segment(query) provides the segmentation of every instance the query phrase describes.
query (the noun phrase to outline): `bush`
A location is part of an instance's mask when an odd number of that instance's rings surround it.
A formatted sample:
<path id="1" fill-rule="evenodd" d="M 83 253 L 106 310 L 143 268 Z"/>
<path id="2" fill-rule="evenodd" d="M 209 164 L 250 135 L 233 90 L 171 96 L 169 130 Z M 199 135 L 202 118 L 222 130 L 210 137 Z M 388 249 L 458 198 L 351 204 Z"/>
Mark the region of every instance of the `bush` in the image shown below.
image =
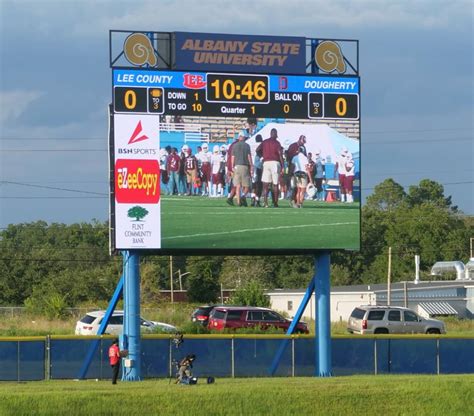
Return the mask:
<path id="1" fill-rule="evenodd" d="M 199 323 L 191 322 L 186 322 L 186 323 L 182 325 L 179 329 L 184 334 L 209 334 L 210 332 L 208 328 Z"/>
<path id="2" fill-rule="evenodd" d="M 242 286 L 238 288 L 230 300 L 230 304 L 246 306 L 269 307 L 271 306 L 269 297 L 265 295 L 263 286 L 257 281 L 251 280 Z"/>
<path id="3" fill-rule="evenodd" d="M 32 295 L 24 301 L 25 307 L 30 314 L 37 315 L 35 314 L 43 315 L 50 320 L 57 319 L 64 319 L 68 317 L 69 313 L 67 309 L 68 305 L 64 297 L 58 293 L 47 293 L 43 294 L 35 290 Z"/>

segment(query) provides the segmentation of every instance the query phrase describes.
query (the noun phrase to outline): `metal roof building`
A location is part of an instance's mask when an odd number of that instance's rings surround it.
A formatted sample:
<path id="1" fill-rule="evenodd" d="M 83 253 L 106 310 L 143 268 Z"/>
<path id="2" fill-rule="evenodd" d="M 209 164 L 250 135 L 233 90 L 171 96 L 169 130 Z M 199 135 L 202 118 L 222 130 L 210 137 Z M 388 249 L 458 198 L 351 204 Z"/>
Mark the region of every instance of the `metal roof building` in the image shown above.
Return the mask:
<path id="1" fill-rule="evenodd" d="M 418 283 L 410 282 L 402 282 L 392 283 L 390 290 L 390 304 L 394 306 L 405 306 L 414 310 L 423 316 L 457 316 L 461 318 L 474 319 L 474 281 L 467 280 L 463 281 L 423 281 Z M 338 286 L 331 287 L 331 321 L 346 321 L 355 307 L 362 305 L 387 305 L 388 292 L 386 284 L 374 284 L 370 285 Z M 276 289 L 265 292 L 270 298 L 273 309 L 286 312 L 290 316 L 294 316 L 306 290 Z M 314 293 L 303 315 L 307 319 L 315 319 L 315 299 Z"/>

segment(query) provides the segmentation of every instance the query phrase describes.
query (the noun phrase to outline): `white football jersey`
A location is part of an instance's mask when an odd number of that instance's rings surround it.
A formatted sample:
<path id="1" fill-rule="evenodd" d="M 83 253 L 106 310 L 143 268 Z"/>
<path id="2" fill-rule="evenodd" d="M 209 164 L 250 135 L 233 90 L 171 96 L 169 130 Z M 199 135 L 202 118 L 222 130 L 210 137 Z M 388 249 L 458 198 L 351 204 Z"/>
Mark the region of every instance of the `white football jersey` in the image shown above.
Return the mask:
<path id="1" fill-rule="evenodd" d="M 340 174 L 345 175 L 347 174 L 346 168 L 346 164 L 348 160 L 347 156 L 343 155 L 339 155 L 338 157 L 337 155 L 336 161 L 338 165 L 338 170 L 336 171 Z"/>
<path id="2" fill-rule="evenodd" d="M 211 156 L 211 160 L 212 174 L 216 174 L 220 172 L 222 165 L 225 161 L 223 156 L 220 152 L 219 154 L 212 154 Z"/>

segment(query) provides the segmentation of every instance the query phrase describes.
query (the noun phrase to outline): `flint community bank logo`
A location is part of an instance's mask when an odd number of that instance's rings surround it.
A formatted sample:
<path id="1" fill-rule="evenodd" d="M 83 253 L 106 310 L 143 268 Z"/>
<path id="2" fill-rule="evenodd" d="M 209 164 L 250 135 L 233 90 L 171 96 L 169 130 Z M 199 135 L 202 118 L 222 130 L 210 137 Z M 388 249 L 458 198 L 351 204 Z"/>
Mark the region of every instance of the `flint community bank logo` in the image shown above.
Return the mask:
<path id="1" fill-rule="evenodd" d="M 137 205 L 129 209 L 127 213 L 127 216 L 137 222 L 142 222 L 142 219 L 148 215 L 149 211 L 143 207 Z"/>
<path id="2" fill-rule="evenodd" d="M 149 37 L 142 33 L 133 33 L 127 37 L 124 43 L 123 51 L 126 58 L 131 64 L 138 66 L 142 66 L 147 64 L 153 67 L 157 66 L 157 55 L 154 49 L 151 41 Z"/>
<path id="3" fill-rule="evenodd" d="M 316 48 L 314 56 L 315 62 L 319 69 L 327 73 L 331 73 L 335 71 L 340 74 L 345 73 L 346 69 L 346 65 L 344 57 L 342 51 L 340 47 L 336 42 L 332 41 L 322 41 Z"/>

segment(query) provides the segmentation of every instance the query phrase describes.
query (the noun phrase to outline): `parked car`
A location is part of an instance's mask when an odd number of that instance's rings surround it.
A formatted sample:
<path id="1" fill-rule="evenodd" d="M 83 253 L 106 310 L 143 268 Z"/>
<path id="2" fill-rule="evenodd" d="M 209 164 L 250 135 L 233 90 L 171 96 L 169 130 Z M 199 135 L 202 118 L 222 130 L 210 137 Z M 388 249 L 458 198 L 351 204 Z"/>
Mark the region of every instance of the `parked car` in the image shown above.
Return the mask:
<path id="1" fill-rule="evenodd" d="M 210 313 L 214 308 L 215 306 L 206 305 L 204 306 L 200 306 L 195 309 L 192 313 L 191 318 L 192 322 L 198 322 L 202 324 L 203 326 L 207 327 Z"/>
<path id="2" fill-rule="evenodd" d="M 76 335 L 96 335 L 106 311 L 93 311 L 88 313 L 77 322 L 75 332 Z M 143 332 L 152 332 L 158 328 L 163 331 L 172 333 L 177 332 L 177 328 L 171 325 L 161 322 L 151 321 L 141 318 L 140 319 L 140 327 Z M 123 324 L 124 312 L 119 310 L 113 313 L 109 320 L 105 333 L 108 334 L 119 335 L 123 329 Z"/>
<path id="3" fill-rule="evenodd" d="M 285 318 L 276 312 L 266 308 L 244 306 L 240 307 L 236 306 L 215 306 L 211 312 L 209 317 L 208 328 L 215 330 L 223 330 L 226 328 L 236 329 L 241 328 L 256 327 L 265 328 L 274 327 L 282 329 L 282 331 L 287 331 L 292 321 Z M 295 333 L 309 333 L 306 322 L 299 322 L 296 327 Z"/>
<path id="4" fill-rule="evenodd" d="M 421 317 L 412 310 L 404 307 L 374 306 L 361 306 L 354 309 L 348 321 L 348 332 L 356 334 L 392 334 L 415 333 L 442 334 L 446 333 L 445 327 L 442 321 L 434 319 L 426 319 Z"/>

